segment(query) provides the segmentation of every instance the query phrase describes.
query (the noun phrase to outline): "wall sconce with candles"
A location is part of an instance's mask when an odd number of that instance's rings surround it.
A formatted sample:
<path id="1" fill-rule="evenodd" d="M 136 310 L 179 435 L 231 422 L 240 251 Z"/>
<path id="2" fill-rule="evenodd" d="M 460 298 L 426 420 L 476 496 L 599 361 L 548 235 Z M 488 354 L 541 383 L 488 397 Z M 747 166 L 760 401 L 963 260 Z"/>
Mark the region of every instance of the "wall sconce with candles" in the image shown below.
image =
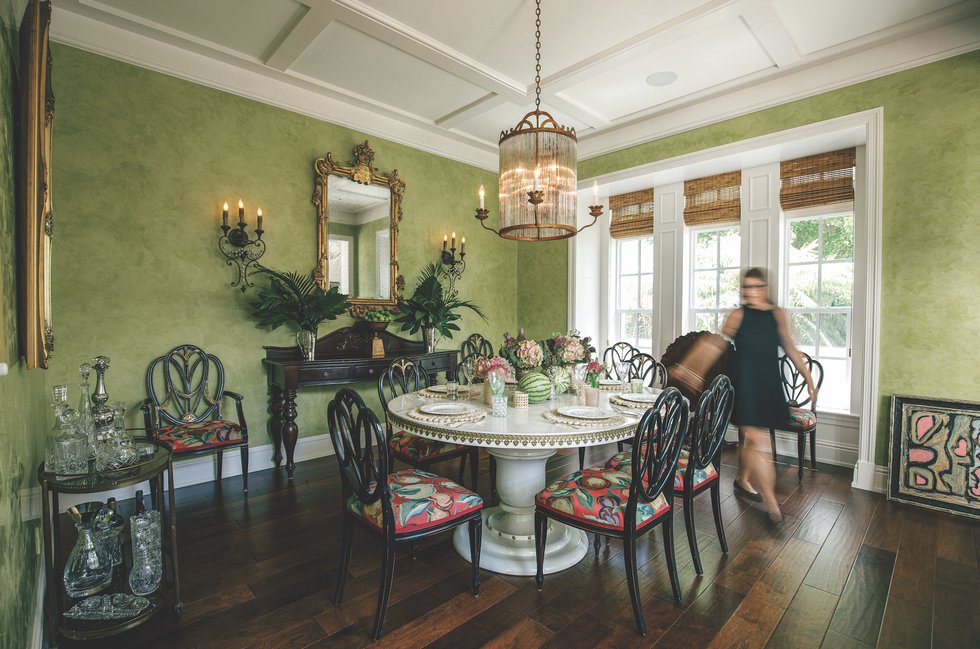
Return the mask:
<path id="1" fill-rule="evenodd" d="M 259 268 L 258 260 L 265 254 L 266 245 L 262 238 L 263 213 L 260 207 L 257 211 L 257 226 L 255 230 L 255 240 L 251 239 L 245 229 L 246 225 L 243 202 L 239 199 L 238 206 L 238 220 L 237 229 L 228 225 L 228 202 L 223 203 L 221 229 L 223 233 L 218 242 L 219 249 L 226 258 L 226 265 L 236 265 L 238 270 L 238 278 L 231 283 L 232 287 L 239 286 L 243 293 L 247 288 L 255 286 L 248 279 L 249 272 Z"/>
<path id="2" fill-rule="evenodd" d="M 449 243 L 449 237 L 444 235 L 442 252 L 441 253 L 441 267 L 442 271 L 449 279 L 449 284 L 450 294 L 455 295 L 455 282 L 460 279 L 465 268 L 465 235 L 461 239 L 458 259 L 456 255 L 456 232 L 452 232 L 451 246 Z"/>

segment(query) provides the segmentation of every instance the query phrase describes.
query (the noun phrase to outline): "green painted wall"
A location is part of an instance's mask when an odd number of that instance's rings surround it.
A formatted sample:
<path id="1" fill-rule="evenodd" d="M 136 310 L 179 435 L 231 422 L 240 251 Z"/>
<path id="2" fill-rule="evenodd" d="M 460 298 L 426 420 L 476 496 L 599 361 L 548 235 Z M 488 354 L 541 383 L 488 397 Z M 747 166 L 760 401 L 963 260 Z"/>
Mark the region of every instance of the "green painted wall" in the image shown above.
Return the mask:
<path id="1" fill-rule="evenodd" d="M 0 341 L 0 360 L 10 363 L 10 374 L 0 378 L 0 549 L 0 627 L 0 649 L 21 649 L 30 646 L 36 599 L 37 561 L 35 537 L 40 521 L 23 521 L 21 494 L 37 487 L 36 470 L 41 460 L 45 432 L 49 426 L 46 409 L 46 376 L 42 370 L 27 371 L 18 356 L 16 341 L 16 305 L 14 144 L 15 140 L 14 109 L 17 59 L 17 35 L 7 27 L 19 21 L 9 17 L 23 13 L 22 2 L 15 9 L 5 2 L 0 4 L 0 125 L 0 314 L 4 336 Z"/>
<path id="2" fill-rule="evenodd" d="M 479 331 L 498 340 L 504 329 L 513 329 L 518 314 L 515 272 L 518 256 L 517 247 L 477 228 L 473 213 L 477 187 L 496 185 L 496 174 L 344 128 L 62 45 L 54 45 L 54 87 L 59 101 L 54 143 L 54 197 L 59 219 L 53 270 L 53 303 L 59 348 L 47 382 L 78 384 L 77 365 L 99 352 L 113 359 L 106 380 L 110 397 L 128 402 L 127 425 L 142 424 L 136 405 L 144 398 L 143 376 L 150 359 L 180 343 L 195 342 L 217 354 L 226 364 L 229 388 L 243 393 L 253 446 L 268 443 L 263 345 L 294 345 L 294 332 L 284 327 L 272 332 L 257 328 L 246 307 L 252 297 L 228 286 L 234 275 L 216 249 L 221 202 L 244 198 L 250 229 L 257 206 L 262 206 L 268 247 L 264 262 L 279 269 L 310 269 L 315 262 L 315 223 L 312 196 L 314 159 L 332 151 L 339 161 L 351 160 L 353 147 L 367 139 L 376 153 L 375 165 L 384 170 L 397 169 L 406 184 L 400 239 L 400 264 L 410 293 L 422 265 L 437 260 L 444 232 L 467 233 L 468 270 L 459 287 L 487 311 L 488 324 L 466 312 L 462 331 Z M 298 401 L 300 436 L 325 433 L 325 409 L 330 390 L 301 391 Z M 351 323 L 347 318 L 323 325 L 322 332 Z M 362 383 L 362 392 L 374 404 L 375 389 Z M 491 278 L 495 290 L 483 292 L 481 278 Z M 443 344 L 458 347 L 459 339 Z"/>
<path id="3" fill-rule="evenodd" d="M 579 163 L 579 177 L 586 178 L 881 106 L 884 107 L 884 147 L 881 336 L 876 462 L 884 465 L 886 457 L 890 395 L 909 394 L 976 401 L 980 388 L 980 355 L 974 342 L 980 339 L 980 302 L 976 298 L 976 259 L 980 241 L 977 206 L 980 202 L 980 130 L 977 126 L 980 101 L 980 52 L 974 52 L 597 157 Z"/>
<path id="4" fill-rule="evenodd" d="M 568 240 L 531 243 L 514 242 L 519 247 L 518 258 L 519 279 L 518 286 L 518 322 L 525 328 L 527 336 L 536 339 L 548 338 L 554 333 L 567 331 L 568 259 Z M 584 335 L 595 336 L 598 332 L 583 332 Z"/>

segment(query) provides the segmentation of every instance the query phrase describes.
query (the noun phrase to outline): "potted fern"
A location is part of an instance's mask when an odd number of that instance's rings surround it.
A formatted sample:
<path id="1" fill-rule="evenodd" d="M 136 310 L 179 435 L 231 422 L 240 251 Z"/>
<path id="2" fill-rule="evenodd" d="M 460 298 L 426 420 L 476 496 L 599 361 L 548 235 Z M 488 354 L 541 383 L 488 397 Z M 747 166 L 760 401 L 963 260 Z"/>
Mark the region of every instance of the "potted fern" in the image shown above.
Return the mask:
<path id="1" fill-rule="evenodd" d="M 455 294 L 448 293 L 438 278 L 439 269 L 435 264 L 428 264 L 422 271 L 417 280 L 417 285 L 411 297 L 407 300 L 399 301 L 398 308 L 402 315 L 394 320 L 402 325 L 401 330 L 414 334 L 422 329 L 426 350 L 431 353 L 435 348 L 437 332 L 447 338 L 453 338 L 453 331 L 459 331 L 459 327 L 456 323 L 462 316 L 457 312 L 463 309 L 470 309 L 486 321 L 483 311 L 471 301 L 459 299 Z"/>
<path id="2" fill-rule="evenodd" d="M 312 274 L 305 275 L 294 272 L 286 272 L 260 267 L 259 272 L 269 277 L 269 286 L 259 289 L 258 300 L 251 304 L 253 314 L 261 325 L 275 329 L 288 322 L 294 323 L 299 329 L 296 338 L 306 360 L 314 360 L 318 325 L 325 320 L 333 320 L 346 311 L 349 306 L 347 295 L 340 293 L 335 286 L 325 291 L 315 282 Z"/>

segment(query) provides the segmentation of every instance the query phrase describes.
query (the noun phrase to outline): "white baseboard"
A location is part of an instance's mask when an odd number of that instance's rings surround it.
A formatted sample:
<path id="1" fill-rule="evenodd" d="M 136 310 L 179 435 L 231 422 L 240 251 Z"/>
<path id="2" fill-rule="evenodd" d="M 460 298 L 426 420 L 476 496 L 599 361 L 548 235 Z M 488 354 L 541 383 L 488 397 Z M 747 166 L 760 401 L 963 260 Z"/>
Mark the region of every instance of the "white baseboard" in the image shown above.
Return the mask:
<path id="1" fill-rule="evenodd" d="M 889 476 L 889 469 L 887 465 L 877 465 L 873 462 L 859 461 L 854 464 L 854 477 L 852 485 L 855 488 L 886 494 Z"/>
<path id="2" fill-rule="evenodd" d="M 177 488 L 213 481 L 215 477 L 216 455 L 204 455 L 174 462 L 174 480 Z M 328 433 L 298 438 L 294 453 L 294 461 L 298 462 L 333 455 L 333 447 Z M 22 520 L 26 521 L 40 518 L 42 513 L 40 487 L 21 490 L 21 504 Z M 273 467 L 273 448 L 271 444 L 249 448 L 249 473 Z M 241 456 L 237 449 L 224 451 L 222 478 L 242 475 Z M 136 490 L 141 489 L 149 495 L 149 483 L 142 483 L 134 486 L 99 492 L 97 498 L 104 501 L 110 497 L 120 500 L 131 499 Z M 64 510 L 75 504 L 92 500 L 96 494 L 60 494 L 59 507 Z"/>
<path id="3" fill-rule="evenodd" d="M 37 564 L 36 599 L 34 615 L 32 644 L 31 645 L 32 649 L 45 649 L 47 646 L 45 635 L 44 614 L 44 600 L 46 585 L 46 572 L 43 551 L 37 558 Z"/>
<path id="4" fill-rule="evenodd" d="M 853 467 L 859 458 L 859 448 L 857 443 L 859 432 L 859 418 L 852 415 L 819 412 L 818 417 L 818 425 L 816 443 L 816 457 L 818 462 L 839 466 Z M 797 458 L 797 435 L 788 432 L 776 431 L 776 450 L 778 455 Z M 730 426 L 725 440 L 732 441 L 737 440 L 737 428 Z M 809 447 L 804 457 L 809 458 Z"/>

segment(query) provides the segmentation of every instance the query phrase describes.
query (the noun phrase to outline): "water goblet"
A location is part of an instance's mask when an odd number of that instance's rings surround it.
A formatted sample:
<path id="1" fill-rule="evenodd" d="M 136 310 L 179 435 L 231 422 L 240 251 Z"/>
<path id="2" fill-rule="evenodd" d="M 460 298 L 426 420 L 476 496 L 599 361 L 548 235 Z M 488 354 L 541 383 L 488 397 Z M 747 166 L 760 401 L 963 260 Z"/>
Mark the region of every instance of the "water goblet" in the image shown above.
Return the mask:
<path id="1" fill-rule="evenodd" d="M 621 392 L 627 392 L 628 373 L 630 364 L 627 360 L 619 360 L 615 362 L 615 370 L 618 378 L 621 382 Z"/>

